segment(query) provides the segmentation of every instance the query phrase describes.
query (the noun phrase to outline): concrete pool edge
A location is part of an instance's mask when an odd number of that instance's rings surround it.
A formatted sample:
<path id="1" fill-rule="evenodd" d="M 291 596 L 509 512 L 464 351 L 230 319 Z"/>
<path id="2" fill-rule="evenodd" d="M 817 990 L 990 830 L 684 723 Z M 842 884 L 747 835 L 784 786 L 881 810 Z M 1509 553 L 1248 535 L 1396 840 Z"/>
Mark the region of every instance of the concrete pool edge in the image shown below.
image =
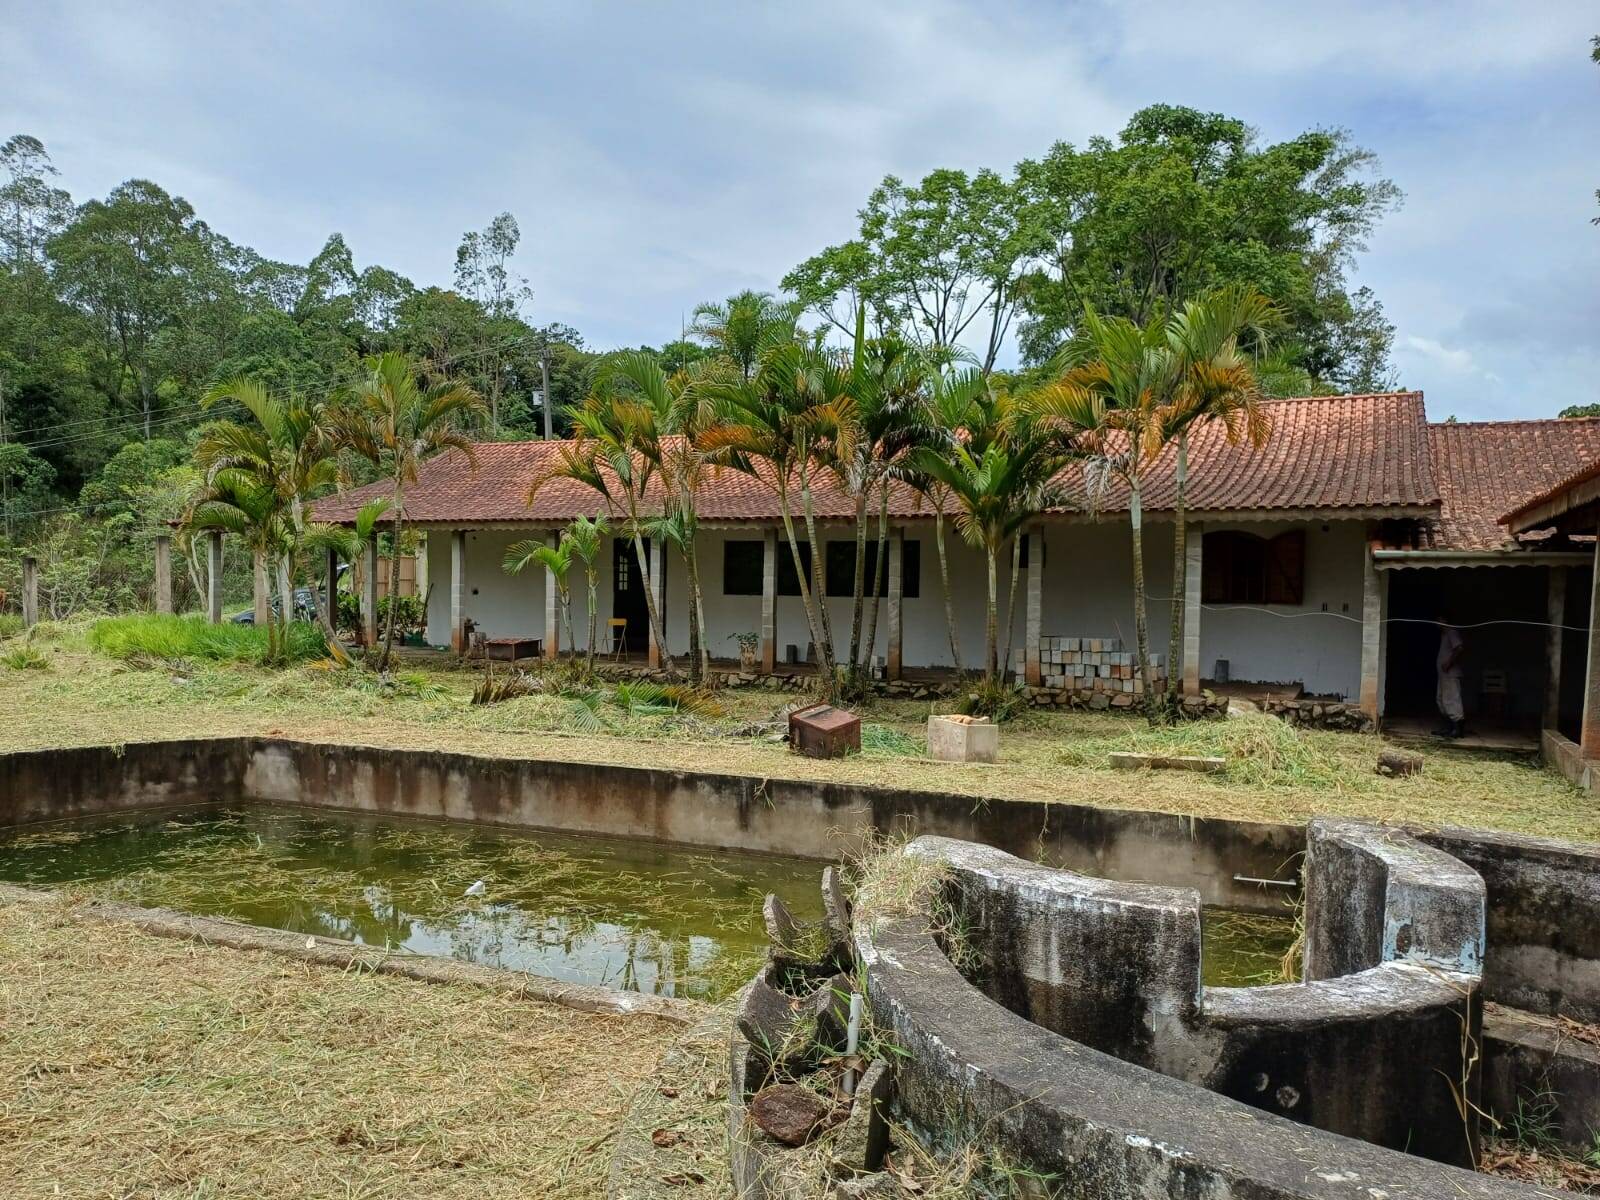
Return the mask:
<path id="1" fill-rule="evenodd" d="M 396 951 L 323 936 L 315 936 L 221 918 L 199 916 L 167 909 L 138 907 L 110 901 L 87 900 L 76 902 L 63 894 L 0 882 L 0 905 L 62 903 L 74 914 L 105 923 L 127 925 L 156 936 L 246 951 L 264 952 L 321 966 L 345 969 L 357 968 L 434 984 L 462 984 L 600 1015 L 653 1017 L 686 1026 L 702 1019 L 708 1008 L 701 1002 L 564 982 L 526 972 Z"/>

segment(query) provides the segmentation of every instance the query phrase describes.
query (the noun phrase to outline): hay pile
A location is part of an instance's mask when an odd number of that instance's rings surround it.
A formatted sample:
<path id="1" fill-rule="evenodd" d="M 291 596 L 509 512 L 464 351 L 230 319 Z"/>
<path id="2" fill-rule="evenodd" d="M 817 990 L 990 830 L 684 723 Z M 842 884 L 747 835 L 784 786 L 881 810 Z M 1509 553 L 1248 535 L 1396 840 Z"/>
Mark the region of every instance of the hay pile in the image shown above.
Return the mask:
<path id="1" fill-rule="evenodd" d="M 681 1029 L 653 1018 L 598 1016 L 488 992 L 312 966 L 271 955 L 186 944 L 75 916 L 64 902 L 0 904 L 0 1174 L 9 1195 L 361 1197 L 588 1197 L 602 1194 L 612 1141 L 629 1093 Z"/>

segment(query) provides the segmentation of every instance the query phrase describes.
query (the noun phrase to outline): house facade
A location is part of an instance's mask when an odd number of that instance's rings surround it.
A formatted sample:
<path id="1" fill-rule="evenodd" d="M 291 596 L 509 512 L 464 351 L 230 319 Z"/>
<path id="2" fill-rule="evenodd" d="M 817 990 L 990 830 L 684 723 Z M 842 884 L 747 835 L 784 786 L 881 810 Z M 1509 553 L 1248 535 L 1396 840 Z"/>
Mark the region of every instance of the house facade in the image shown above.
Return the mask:
<path id="1" fill-rule="evenodd" d="M 1591 585 L 1590 552 L 1561 538 L 1511 536 L 1497 518 L 1600 456 L 1600 420 L 1430 425 L 1420 392 L 1269 401 L 1274 433 L 1263 448 L 1231 444 L 1216 427 L 1197 431 L 1189 448 L 1187 595 L 1184 652 L 1177 664 L 1186 693 L 1223 682 L 1346 701 L 1373 716 L 1430 712 L 1438 616 L 1493 632 L 1469 637 L 1469 707 L 1508 721 L 1560 720 L 1563 646 L 1549 649 L 1546 616 Z M 616 517 L 600 494 L 568 480 L 553 480 L 528 499 L 529 484 L 557 460 L 560 442 L 479 444 L 474 461 L 448 454 L 426 464 L 406 497 L 407 521 L 424 535 L 428 642 L 462 651 L 473 637 L 539 639 L 544 655 L 585 647 L 588 618 L 581 568 L 571 575 L 574 646 L 568 646 L 551 579 L 541 569 L 510 576 L 502 566 L 509 545 L 528 538 L 552 538 L 576 515 Z M 1009 562 L 1001 570 L 1001 648 L 1009 640 L 1030 684 L 1133 689 L 1131 674 L 1111 664 L 1104 686 L 1061 670 L 1062 645 L 1127 655 L 1134 643 L 1131 539 L 1126 491 L 1113 488 L 1090 501 L 1076 466 L 1063 479 L 1075 503 L 1041 516 L 1025 533 L 1017 593 L 1008 606 Z M 755 635 L 765 671 L 807 658 L 810 638 L 775 492 L 758 479 L 724 470 L 700 492 L 697 548 L 710 653 L 734 659 L 740 635 Z M 888 558 L 872 648 L 886 675 L 955 666 L 933 514 L 925 497 L 897 489 L 890 494 Z M 645 611 L 644 577 L 631 542 L 616 537 L 602 551 L 597 605 L 600 653 L 616 647 L 659 661 Z M 1151 649 L 1166 655 L 1173 574 L 1173 465 L 1170 452 L 1150 467 L 1143 486 L 1144 546 Z M 825 485 L 814 498 L 836 644 L 848 643 L 856 533 L 851 498 Z M 956 647 L 969 669 L 983 657 L 987 572 L 984 558 L 946 520 L 944 537 Z M 689 648 L 689 599 L 682 558 L 647 544 L 671 654 Z M 319 518 L 349 522 L 372 488 L 320 501 Z"/>

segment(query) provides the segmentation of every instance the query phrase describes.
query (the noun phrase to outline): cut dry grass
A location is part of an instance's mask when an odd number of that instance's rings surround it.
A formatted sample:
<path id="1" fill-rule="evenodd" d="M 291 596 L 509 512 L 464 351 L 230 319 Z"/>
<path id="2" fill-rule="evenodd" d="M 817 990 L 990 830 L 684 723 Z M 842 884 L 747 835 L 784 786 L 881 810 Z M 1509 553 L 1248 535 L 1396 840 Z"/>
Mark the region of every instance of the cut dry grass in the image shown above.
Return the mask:
<path id="1" fill-rule="evenodd" d="M 336 1197 L 592 1197 L 602 1195 L 611 1142 L 632 1084 L 645 1076 L 680 1028 L 651 1018 L 598 1016 L 478 990 L 312 966 L 271 955 L 178 942 L 83 918 L 61 901 L 0 905 L 0 1174 L 7 1196 L 270 1196 L 284 1200 Z"/>
<path id="2" fill-rule="evenodd" d="M 1380 737 L 1296 730 L 1267 716 L 1150 731 L 1139 719 L 1118 714 L 1030 711 L 1004 726 L 999 764 L 942 764 L 905 752 L 910 743 L 921 744 L 930 707 L 927 702 L 879 702 L 869 712 L 874 748 L 845 760 L 809 760 L 759 738 L 727 736 L 729 730 L 770 716 L 786 696 L 761 690 L 719 694 L 728 715 L 719 721 L 670 714 L 626 713 L 604 732 L 575 731 L 566 700 L 536 695 L 478 707 L 468 703 L 475 673 L 423 667 L 409 675 L 416 687 L 381 689 L 369 677 L 305 667 L 275 671 L 228 665 L 141 669 L 91 653 L 69 629 L 44 643 L 56 670 L 0 672 L 0 704 L 9 717 L 0 733 L 0 751 L 190 736 L 277 735 L 319 741 L 460 751 L 517 758 L 535 757 L 945 791 L 996 799 L 1025 799 L 1298 824 L 1319 813 L 1393 822 L 1465 825 L 1600 842 L 1600 811 L 1585 794 L 1527 759 L 1443 748 L 1427 750 L 1424 773 L 1414 778 L 1384 778 L 1374 772 Z M 1229 771 L 1204 777 L 1185 772 L 1112 772 L 1106 759 L 1111 749 L 1225 754 Z"/>

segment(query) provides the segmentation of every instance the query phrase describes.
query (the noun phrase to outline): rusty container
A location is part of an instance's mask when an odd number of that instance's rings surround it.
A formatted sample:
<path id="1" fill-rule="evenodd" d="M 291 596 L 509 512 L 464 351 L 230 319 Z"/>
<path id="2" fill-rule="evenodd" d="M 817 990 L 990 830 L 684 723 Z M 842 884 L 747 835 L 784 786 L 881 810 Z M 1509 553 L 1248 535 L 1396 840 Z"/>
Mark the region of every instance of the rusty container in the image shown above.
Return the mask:
<path id="1" fill-rule="evenodd" d="M 825 704 L 817 704 L 791 713 L 789 719 L 789 739 L 792 747 L 797 753 L 816 758 L 836 758 L 861 749 L 861 721 L 856 714 Z"/>

